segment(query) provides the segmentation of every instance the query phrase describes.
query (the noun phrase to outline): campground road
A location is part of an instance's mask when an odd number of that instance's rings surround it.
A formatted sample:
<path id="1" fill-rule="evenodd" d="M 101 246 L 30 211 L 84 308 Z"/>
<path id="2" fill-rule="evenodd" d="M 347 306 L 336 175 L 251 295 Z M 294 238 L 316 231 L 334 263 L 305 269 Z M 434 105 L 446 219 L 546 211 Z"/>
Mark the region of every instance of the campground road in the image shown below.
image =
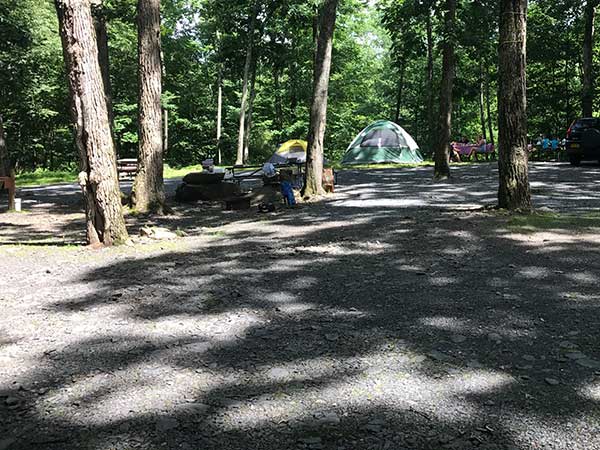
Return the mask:
<path id="1" fill-rule="evenodd" d="M 246 211 L 226 212 L 206 204 L 177 206 L 173 214 L 164 218 L 128 217 L 128 224 L 133 235 L 142 224 L 151 223 L 185 231 L 188 236 L 160 243 L 139 239 L 130 247 L 94 250 L 71 244 L 81 242 L 82 221 L 77 190 L 67 186 L 26 190 L 29 213 L 0 215 L 0 306 L 0 450 L 172 450 L 447 450 L 600 450 L 600 302 L 599 167 L 540 163 L 531 166 L 535 206 L 587 217 L 579 223 L 552 216 L 537 228 L 481 206 L 495 203 L 496 175 L 493 164 L 454 167 L 455 178 L 447 183 L 431 183 L 431 168 L 341 172 L 337 194 L 324 202 L 268 214 Z"/>

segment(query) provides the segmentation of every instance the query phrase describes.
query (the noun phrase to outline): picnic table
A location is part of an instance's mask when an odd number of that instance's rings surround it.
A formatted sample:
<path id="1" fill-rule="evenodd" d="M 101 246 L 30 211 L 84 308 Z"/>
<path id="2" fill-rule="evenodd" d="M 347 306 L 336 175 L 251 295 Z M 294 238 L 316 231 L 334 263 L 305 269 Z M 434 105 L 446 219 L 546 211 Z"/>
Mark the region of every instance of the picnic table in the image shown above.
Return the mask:
<path id="1" fill-rule="evenodd" d="M 460 156 L 471 157 L 479 153 L 488 155 L 492 155 L 495 151 L 494 144 L 486 144 L 484 152 L 482 151 L 481 146 L 473 143 L 457 143 L 455 142 L 451 144 L 453 148 Z"/>
<path id="2" fill-rule="evenodd" d="M 124 178 L 134 178 L 138 171 L 138 164 L 137 159 L 133 158 L 125 158 L 121 159 L 117 159 L 117 168 L 119 179 Z"/>
<path id="3" fill-rule="evenodd" d="M 262 179 L 264 174 L 262 165 L 259 167 L 251 165 L 236 165 L 224 168 L 230 175 L 229 179 L 238 184 L 245 180 L 254 179 Z M 295 162 L 291 161 L 286 163 L 278 164 L 273 164 L 276 169 L 291 168 L 294 172 L 294 183 L 296 186 L 302 178 L 305 162 Z"/>

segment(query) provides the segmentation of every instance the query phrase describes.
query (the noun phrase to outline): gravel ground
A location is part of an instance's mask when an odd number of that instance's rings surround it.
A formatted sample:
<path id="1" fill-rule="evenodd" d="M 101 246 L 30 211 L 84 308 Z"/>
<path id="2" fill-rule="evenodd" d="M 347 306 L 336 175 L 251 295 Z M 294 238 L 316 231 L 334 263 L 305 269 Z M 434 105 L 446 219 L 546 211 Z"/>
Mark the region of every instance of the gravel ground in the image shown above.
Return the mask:
<path id="1" fill-rule="evenodd" d="M 252 211 L 228 213 L 210 205 L 176 206 L 173 214 L 155 221 L 142 217 L 128 218 L 132 234 L 144 223 L 183 229 L 188 237 L 166 242 L 137 241 L 134 246 L 96 251 L 80 247 L 82 224 L 77 189 L 69 185 L 21 190 L 28 213 L 0 215 L 0 450 L 35 449 L 265 449 L 399 450 L 404 449 L 600 449 L 600 292 L 600 236 L 597 228 L 557 226 L 536 230 L 516 227 L 508 217 L 481 208 L 495 201 L 496 171 L 492 164 L 458 167 L 451 183 L 432 184 L 429 168 L 340 173 L 338 194 L 321 203 L 265 215 Z M 536 206 L 579 215 L 600 208 L 600 167 L 542 163 L 531 166 Z"/>

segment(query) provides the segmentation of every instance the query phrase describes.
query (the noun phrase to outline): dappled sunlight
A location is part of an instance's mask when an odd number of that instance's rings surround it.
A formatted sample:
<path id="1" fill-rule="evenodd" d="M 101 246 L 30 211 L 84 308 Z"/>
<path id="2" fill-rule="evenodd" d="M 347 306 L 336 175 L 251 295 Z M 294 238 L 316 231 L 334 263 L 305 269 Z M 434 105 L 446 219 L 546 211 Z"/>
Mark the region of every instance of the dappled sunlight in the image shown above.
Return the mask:
<path id="1" fill-rule="evenodd" d="M 541 280 L 546 279 L 556 274 L 551 273 L 549 269 L 545 267 L 522 267 L 518 273 L 517 276 L 527 279 L 534 280 Z"/>
<path id="2" fill-rule="evenodd" d="M 440 276 L 430 276 L 429 278 L 429 282 L 434 286 L 448 286 L 453 284 L 457 284 L 461 281 L 459 279 L 454 277 Z"/>
<path id="3" fill-rule="evenodd" d="M 35 270 L 22 270 L 20 260 L 40 255 L 31 249 L 9 257 L 21 275 L 10 274 L 10 286 L 2 293 L 5 315 L 21 326 L 5 330 L 0 342 L 0 390 L 11 390 L 15 379 L 26 388 L 16 394 L 28 408 L 29 423 L 46 430 L 55 428 L 70 436 L 89 435 L 89 450 L 103 449 L 105 436 L 118 432 L 156 447 L 176 448 L 179 442 L 193 442 L 197 448 L 238 448 L 236 442 L 251 442 L 257 448 L 313 448 L 311 442 L 321 442 L 322 448 L 376 449 L 415 448 L 532 448 L 526 431 L 534 427 L 546 436 L 539 444 L 551 446 L 558 430 L 573 437 L 565 423 L 578 423 L 581 433 L 589 432 L 600 410 L 594 374 L 600 369 L 595 330 L 600 326 L 597 286 L 599 239 L 593 231 L 567 229 L 524 231 L 511 225 L 511 218 L 481 210 L 481 199 L 465 202 L 493 189 L 483 186 L 469 190 L 473 169 L 461 167 L 456 180 L 418 196 L 428 172 L 395 170 L 378 173 L 349 173 L 346 179 L 368 177 L 360 197 L 353 197 L 351 185 L 321 203 L 267 216 L 248 211 L 214 217 L 189 215 L 194 233 L 174 242 L 97 252 L 85 250 L 56 252 L 34 262 Z M 420 200 L 424 205 L 363 208 L 343 202 Z M 400 430 L 410 430 L 415 440 L 406 442 Z M 479 204 L 473 211 L 462 211 L 463 204 Z M 36 288 L 22 294 L 24 282 Z M 10 424 L 18 423 L 9 409 Z"/>
<path id="4" fill-rule="evenodd" d="M 453 317 L 424 317 L 419 320 L 423 325 L 436 328 L 454 332 L 464 332 L 470 329 L 471 325 L 465 320 Z"/>
<path id="5" fill-rule="evenodd" d="M 592 401 L 600 403 L 600 379 L 580 389 L 580 395 Z"/>
<path id="6" fill-rule="evenodd" d="M 600 280 L 599 275 L 588 272 L 579 272 L 577 273 L 570 273 L 566 274 L 566 277 L 578 283 L 598 286 Z"/>

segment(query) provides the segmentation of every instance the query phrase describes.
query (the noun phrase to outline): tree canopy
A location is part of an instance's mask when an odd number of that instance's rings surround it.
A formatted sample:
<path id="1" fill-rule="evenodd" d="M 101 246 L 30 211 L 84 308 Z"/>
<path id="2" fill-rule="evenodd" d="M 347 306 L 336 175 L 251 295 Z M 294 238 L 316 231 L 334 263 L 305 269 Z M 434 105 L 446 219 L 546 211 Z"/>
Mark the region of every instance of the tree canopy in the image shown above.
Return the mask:
<path id="1" fill-rule="evenodd" d="M 216 126 L 219 73 L 223 88 L 223 128 L 220 146 L 225 162 L 233 163 L 236 152 L 244 66 L 253 5 L 258 5 L 257 24 L 254 32 L 256 67 L 255 96 L 249 142 L 249 160 L 259 163 L 281 143 L 292 138 L 307 138 L 314 57 L 315 2 L 292 0 L 265 0 L 257 3 L 247 0 L 163 0 L 161 29 L 164 70 L 162 104 L 169 113 L 169 148 L 164 159 L 173 166 L 195 163 L 217 154 Z M 325 153 L 329 159 L 338 160 L 356 133 L 375 119 L 396 120 L 413 135 L 426 153 L 432 150 L 438 115 L 442 57 L 443 2 L 432 0 L 341 1 L 335 33 Z M 69 102 L 56 15 L 51 1 L 0 0 L 0 110 L 3 114 L 8 149 L 19 170 L 72 168 L 77 163 L 69 114 Z M 573 119 L 581 115 L 583 82 L 582 67 L 586 4 L 576 0 L 531 0 L 528 16 L 528 104 L 530 137 L 545 134 L 562 136 Z M 458 1 L 453 38 L 456 59 L 452 137 L 487 135 L 489 140 L 497 138 L 497 76 L 498 2 L 490 0 Z M 105 0 L 102 9 L 108 29 L 117 148 L 121 157 L 135 157 L 138 153 L 136 0 Z M 598 65 L 598 42 L 593 43 L 593 64 Z"/>

